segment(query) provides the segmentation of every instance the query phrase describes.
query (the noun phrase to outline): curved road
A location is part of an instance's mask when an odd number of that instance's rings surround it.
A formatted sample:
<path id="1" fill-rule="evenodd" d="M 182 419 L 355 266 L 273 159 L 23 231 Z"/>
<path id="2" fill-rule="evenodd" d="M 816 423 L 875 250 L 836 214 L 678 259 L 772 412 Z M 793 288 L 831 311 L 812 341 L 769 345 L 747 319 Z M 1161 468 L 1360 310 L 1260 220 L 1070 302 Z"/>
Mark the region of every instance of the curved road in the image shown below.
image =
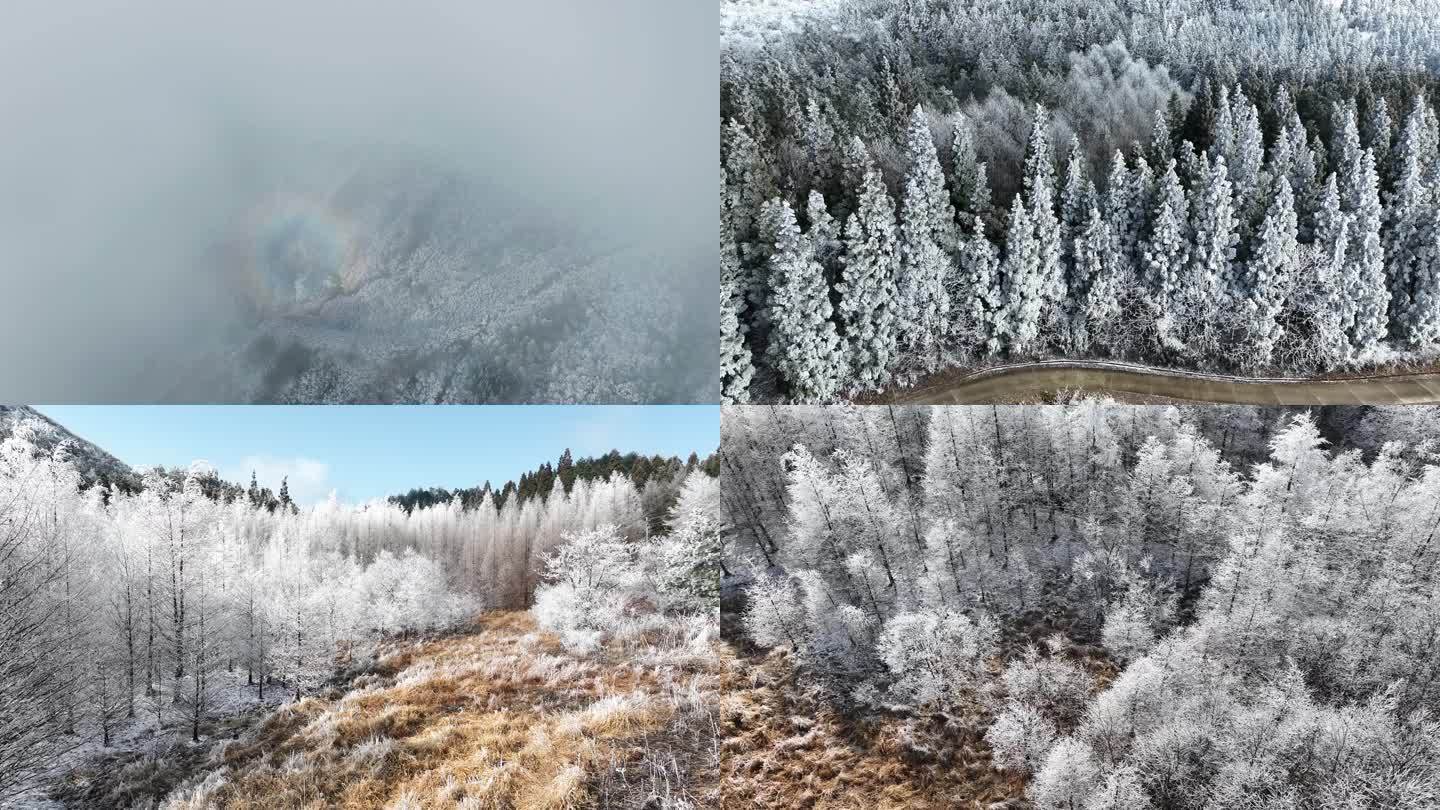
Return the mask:
<path id="1" fill-rule="evenodd" d="M 941 374 L 915 387 L 884 396 L 884 401 L 912 404 L 994 404 L 1036 402 L 1058 392 L 1082 390 L 1123 400 L 1174 401 L 1261 405 L 1440 404 L 1440 372 L 1419 372 L 1332 379 L 1243 378 L 1106 362 L 1045 361 L 992 368 L 960 376 Z"/>

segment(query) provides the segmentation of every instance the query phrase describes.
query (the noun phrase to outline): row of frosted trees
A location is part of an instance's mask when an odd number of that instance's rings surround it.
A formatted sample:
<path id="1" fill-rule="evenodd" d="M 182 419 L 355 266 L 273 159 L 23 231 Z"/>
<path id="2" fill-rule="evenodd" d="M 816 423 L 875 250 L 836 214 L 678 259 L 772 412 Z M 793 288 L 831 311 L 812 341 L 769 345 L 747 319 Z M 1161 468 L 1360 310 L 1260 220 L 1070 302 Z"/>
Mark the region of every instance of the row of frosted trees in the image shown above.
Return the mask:
<path id="1" fill-rule="evenodd" d="M 1328 452 L 1312 417 L 1279 415 L 1274 426 L 1257 424 L 1253 411 L 1199 425 L 1172 409 L 1117 407 L 1089 402 L 1069 407 L 888 409 L 727 409 L 725 499 L 736 531 L 728 564 L 745 584 L 744 625 L 754 642 L 788 649 L 808 675 L 821 678 L 861 712 L 897 703 L 945 710 L 981 701 L 992 718 L 985 731 L 996 767 L 1028 775 L 1030 797 L 1040 808 L 1174 808 L 1253 806 L 1339 806 L 1430 807 L 1440 796 L 1440 726 L 1431 718 L 1440 704 L 1440 546 L 1440 468 L 1414 435 L 1398 436 L 1368 460 L 1357 450 Z M 1242 473 L 1206 436 L 1269 435 L 1267 458 Z M 1096 648 L 1124 669 L 1103 688 L 1090 661 Z M 1059 631 L 1039 647 L 1029 646 L 1034 623 Z M 797 443 L 775 458 L 782 435 Z"/>
<path id="2" fill-rule="evenodd" d="M 241 498 L 227 503 L 205 496 L 214 472 L 197 467 L 182 479 L 151 473 L 134 496 L 85 488 L 63 442 L 50 452 L 38 451 L 22 424 L 0 449 L 0 799 L 55 765 L 56 754 L 92 740 L 106 745 L 138 723 L 183 728 L 196 739 L 221 703 L 303 696 L 350 661 L 362 658 L 380 636 L 451 625 L 481 608 L 528 608 L 551 554 L 570 535 L 605 526 L 620 541 L 636 541 L 648 533 L 640 494 L 625 476 L 560 486 L 546 498 L 510 499 L 498 511 L 489 500 L 468 511 L 455 502 L 409 512 L 381 501 L 352 507 L 332 501 L 305 510 L 267 510 Z M 682 500 L 703 502 L 703 472 L 695 471 L 696 482 L 681 488 Z M 691 576 L 694 556 L 674 552 L 668 560 L 684 570 L 663 576 Z"/>
<path id="3" fill-rule="evenodd" d="M 784 397 L 799 402 L 827 402 L 846 392 L 873 390 L 940 368 L 1045 357 L 1114 358 L 1242 373 L 1315 373 L 1432 357 L 1440 345 L 1440 171 L 1436 114 L 1419 95 L 1395 126 L 1383 99 L 1370 106 L 1363 127 L 1355 100 L 1333 105 L 1328 144 L 1310 131 L 1283 90 L 1268 134 L 1258 108 L 1243 93 L 1219 89 L 1204 152 L 1176 134 L 1177 111 L 1158 110 L 1149 144 L 1114 156 L 1102 172 L 1091 168 L 1078 135 L 1057 151 L 1048 113 L 1037 107 L 1025 151 L 1021 187 L 1004 210 L 995 209 L 972 125 L 962 114 L 936 121 L 918 105 L 909 117 L 902 178 L 886 178 L 865 143 L 852 137 L 841 157 L 842 197 L 828 200 L 816 189 L 799 205 L 775 189 L 760 147 L 738 122 L 728 125 L 722 184 L 722 374 L 727 402 L 748 402 L 757 351 Z"/>

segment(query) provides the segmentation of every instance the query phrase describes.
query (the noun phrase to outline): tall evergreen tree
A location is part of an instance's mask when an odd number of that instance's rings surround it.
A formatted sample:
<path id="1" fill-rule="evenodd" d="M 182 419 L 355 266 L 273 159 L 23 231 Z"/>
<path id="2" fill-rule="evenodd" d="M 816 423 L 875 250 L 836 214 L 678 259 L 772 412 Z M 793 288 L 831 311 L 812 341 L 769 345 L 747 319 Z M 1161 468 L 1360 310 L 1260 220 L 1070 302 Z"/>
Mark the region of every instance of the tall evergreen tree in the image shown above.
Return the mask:
<path id="1" fill-rule="evenodd" d="M 1428 215 L 1428 222 L 1422 233 L 1423 249 L 1416 265 L 1408 311 L 1404 315 L 1406 324 L 1405 335 L 1408 347 L 1427 356 L 1432 355 L 1440 348 L 1440 206 L 1432 206 Z"/>
<path id="2" fill-rule="evenodd" d="M 1361 144 L 1375 154 L 1377 170 L 1382 178 L 1390 176 L 1390 157 L 1394 132 L 1387 100 L 1384 96 L 1378 96 L 1369 105 L 1365 122 L 1361 132 Z"/>
<path id="3" fill-rule="evenodd" d="M 872 165 L 866 172 L 858 196 L 857 211 L 846 221 L 845 232 L 846 249 L 843 265 L 839 307 L 850 374 L 858 387 L 877 389 L 888 383 L 898 350 L 897 294 L 896 281 L 900 265 L 893 200 L 885 189 L 879 170 Z"/>
<path id="4" fill-rule="evenodd" d="M 724 166 L 731 194 L 730 204 L 738 241 L 743 243 L 752 240 L 758 232 L 758 223 L 764 203 L 777 193 L 775 176 L 759 145 L 743 125 L 732 119 L 725 127 L 725 154 Z"/>
<path id="5" fill-rule="evenodd" d="M 1215 116 L 1211 132 L 1211 143 L 1208 150 L 1210 154 L 1232 159 L 1235 155 L 1236 131 L 1233 102 L 1229 85 L 1223 85 L 1219 88 L 1215 108 Z"/>
<path id="6" fill-rule="evenodd" d="M 1074 240 L 1085 226 L 1090 208 L 1095 200 L 1095 189 L 1090 179 L 1083 150 L 1077 136 L 1072 136 L 1066 168 L 1066 179 L 1061 195 L 1062 260 L 1068 264 L 1073 260 Z"/>
<path id="7" fill-rule="evenodd" d="M 1193 191 L 1194 199 L 1191 212 L 1192 246 L 1189 272 L 1184 284 L 1185 305 L 1180 320 L 1189 326 L 1187 342 L 1197 357 L 1217 363 L 1220 359 L 1220 339 L 1227 303 L 1240 298 L 1233 267 L 1238 236 L 1234 201 L 1224 158 L 1217 155 L 1211 162 L 1202 184 Z"/>
<path id="8" fill-rule="evenodd" d="M 1235 99 L 1235 121 L 1236 129 L 1233 161 L 1227 156 L 1227 169 L 1232 184 L 1238 224 L 1242 236 L 1251 233 L 1253 223 L 1263 216 L 1268 201 L 1263 199 L 1263 185 L 1262 170 L 1264 159 L 1264 147 L 1258 109 L 1243 93 L 1237 92 Z"/>
<path id="9" fill-rule="evenodd" d="M 1287 158 L 1285 166 L 1277 166 L 1276 171 L 1283 170 L 1290 181 L 1296 200 L 1296 207 L 1300 222 L 1300 237 L 1302 242 L 1310 242 L 1313 238 L 1311 224 L 1318 201 L 1319 188 L 1317 167 L 1314 154 L 1309 144 L 1308 134 L 1297 112 L 1291 111 L 1277 140 L 1284 145 L 1283 152 Z"/>
<path id="10" fill-rule="evenodd" d="M 1141 263 L 1143 281 L 1162 314 L 1169 313 L 1178 305 L 1182 279 L 1187 276 L 1186 268 L 1189 262 L 1189 242 L 1186 232 L 1188 213 L 1185 192 L 1176 173 L 1176 160 L 1171 160 L 1159 182 L 1150 232 L 1144 241 Z"/>
<path id="11" fill-rule="evenodd" d="M 1296 280 L 1298 259 L 1297 222 L 1293 197 L 1288 179 L 1282 176 L 1277 180 L 1269 209 L 1255 237 L 1255 243 L 1247 263 L 1248 323 L 1247 333 L 1251 340 L 1246 352 L 1252 368 L 1261 369 L 1271 366 L 1275 347 L 1284 332 L 1279 318 L 1285 307 L 1287 292 Z"/>
<path id="12" fill-rule="evenodd" d="M 1388 283 L 1391 296 L 1389 313 L 1392 334 L 1408 343 L 1408 325 L 1413 282 L 1428 246 L 1424 235 L 1429 226 L 1429 209 L 1432 205 L 1432 195 L 1422 176 L 1422 166 L 1427 157 L 1422 154 L 1424 120 L 1419 101 L 1408 116 L 1393 157 L 1394 175 L 1391 192 L 1386 199 L 1382 235 Z"/>
<path id="13" fill-rule="evenodd" d="M 1321 286 L 1318 294 L 1332 303 L 1335 309 L 1340 333 L 1346 336 L 1343 358 L 1348 361 L 1350 350 L 1350 336 L 1359 310 L 1359 302 L 1351 293 L 1361 287 L 1359 267 L 1350 262 L 1351 244 L 1355 231 L 1355 216 L 1343 211 L 1336 173 L 1330 173 L 1320 195 L 1313 228 L 1314 240 L 1323 269 L 1334 271 L 1333 289 Z M 1328 319 L 1328 313 L 1321 320 Z"/>
<path id="14" fill-rule="evenodd" d="M 836 158 L 837 144 L 837 134 L 828 112 L 813 94 L 806 102 L 802 138 L 806 155 L 806 164 L 812 173 L 812 186 L 817 190 L 832 191 L 838 162 Z"/>
<path id="15" fill-rule="evenodd" d="M 1037 105 L 1026 155 L 1024 183 L 1025 197 L 1029 205 L 1029 219 L 1032 225 L 1036 272 L 1034 287 L 1039 297 L 1037 326 L 1043 334 L 1058 337 L 1064 328 L 1065 277 L 1062 261 L 1062 232 L 1055 208 L 1055 193 L 1056 183 L 1053 150 L 1049 133 L 1049 115 L 1043 106 Z"/>
<path id="16" fill-rule="evenodd" d="M 1174 156 L 1174 144 L 1171 137 L 1170 127 L 1165 110 L 1157 108 L 1154 113 L 1151 136 L 1146 156 L 1149 163 L 1154 166 L 1166 166 Z"/>
<path id="17" fill-rule="evenodd" d="M 1356 314 L 1350 330 L 1352 348 L 1357 357 L 1370 357 L 1379 349 L 1387 333 L 1390 293 L 1387 283 L 1381 228 L 1382 211 L 1379 196 L 1379 184 L 1373 154 L 1364 149 L 1357 170 L 1350 211 L 1355 215 L 1355 232 L 1351 241 L 1350 262 L 1355 269 L 1349 280 L 1354 285 L 1349 292 L 1355 302 Z"/>
<path id="18" fill-rule="evenodd" d="M 1045 283 L 1033 226 L 1022 198 L 1018 195 L 1012 202 L 1003 268 L 1005 304 L 1000 323 L 1003 327 L 1003 339 L 1013 355 L 1024 356 L 1033 353 L 1038 347 L 1041 326 L 1040 319 L 1046 299 Z"/>
<path id="19" fill-rule="evenodd" d="M 745 328 L 740 322 L 737 311 L 741 300 L 732 280 L 722 277 L 720 284 L 720 334 L 722 402 L 726 404 L 741 404 L 749 402 L 749 387 L 754 370 L 750 352 L 744 341 Z"/>
<path id="20" fill-rule="evenodd" d="M 732 220 L 731 226 L 740 256 L 740 272 L 737 285 L 745 299 L 757 306 L 763 306 L 766 282 L 762 265 L 769 249 L 768 245 L 761 244 L 761 217 L 765 202 L 778 193 L 775 176 L 759 145 L 745 128 L 734 119 L 725 126 L 724 139 L 725 149 L 723 166 L 729 192 L 729 209 Z"/>
<path id="21" fill-rule="evenodd" d="M 1332 118 L 1333 144 L 1331 150 L 1340 188 L 1342 209 L 1348 213 L 1355 213 L 1354 205 L 1359 196 L 1362 183 L 1362 151 L 1353 100 L 1349 102 L 1336 102 L 1333 106 Z"/>
<path id="22" fill-rule="evenodd" d="M 988 173 L 988 164 L 984 162 L 979 162 L 976 168 L 976 184 L 970 211 L 976 218 L 984 220 L 992 217 L 992 197 Z"/>
<path id="23" fill-rule="evenodd" d="M 964 352 L 994 356 L 999 354 L 1005 327 L 1002 322 L 1004 302 L 998 257 L 994 247 L 986 236 L 982 219 L 973 219 L 970 234 L 963 240 L 959 257 L 962 288 L 954 292 L 956 324 L 951 333 Z"/>
<path id="24" fill-rule="evenodd" d="M 1354 217 L 1339 211 L 1337 195 L 1333 211 L 1336 217 L 1332 225 L 1328 226 L 1324 237 L 1315 242 L 1316 272 L 1311 279 L 1310 295 L 1306 302 L 1310 315 L 1312 350 L 1318 370 L 1323 372 L 1343 367 L 1349 362 L 1351 348 L 1346 328 L 1353 318 L 1353 304 L 1346 295 L 1345 278 L 1348 262 L 1349 231 Z M 1333 174 L 1328 188 L 1334 189 Z"/>
<path id="25" fill-rule="evenodd" d="M 773 290 L 770 304 L 772 329 L 768 349 L 773 367 L 779 372 L 791 400 L 798 402 L 825 402 L 833 399 L 839 388 L 844 362 L 838 336 L 830 318 L 832 310 L 822 266 L 815 260 L 813 246 L 808 237 L 802 235 L 793 210 L 788 203 L 777 198 L 765 204 L 763 214 L 767 231 L 774 238 L 774 249 L 769 260 Z"/>
<path id="26" fill-rule="evenodd" d="M 722 166 L 721 170 L 720 231 L 720 263 L 719 284 L 721 376 L 722 398 L 727 403 L 743 403 L 749 400 L 748 388 L 754 371 L 750 352 L 744 340 L 748 328 L 742 320 L 744 298 L 739 288 L 741 281 L 740 262 L 734 234 L 727 175 Z"/>
<path id="27" fill-rule="evenodd" d="M 927 115 L 918 105 L 911 114 L 907 142 L 908 169 L 901 211 L 901 273 L 899 287 L 902 345 L 927 371 L 938 367 L 941 336 L 945 333 L 950 306 L 946 283 L 951 273 L 950 247 L 955 243 L 955 216 L 947 193 Z"/>
<path id="28" fill-rule="evenodd" d="M 988 213 L 989 201 L 987 192 L 983 201 L 978 194 L 981 182 L 980 169 L 973 128 L 968 119 L 962 117 L 956 120 L 953 133 L 951 158 L 952 166 L 952 200 L 955 210 L 969 215 L 982 216 Z"/>
<path id="29" fill-rule="evenodd" d="M 1108 227 L 1097 205 L 1092 203 L 1083 228 L 1076 237 L 1074 250 L 1075 276 L 1077 283 L 1071 291 L 1077 301 L 1077 314 L 1072 322 L 1071 339 L 1073 352 L 1081 356 L 1090 355 L 1097 342 L 1107 343 L 1119 313 L 1122 279 L 1114 268 L 1107 267 L 1106 261 L 1112 254 L 1112 241 Z"/>
<path id="30" fill-rule="evenodd" d="M 1126 164 L 1123 154 L 1117 150 L 1113 157 L 1104 195 L 1103 216 L 1110 227 L 1112 261 L 1123 262 L 1127 271 L 1133 268 L 1139 252 L 1141 222 L 1145 219 L 1142 210 L 1144 203 L 1144 194 Z"/>

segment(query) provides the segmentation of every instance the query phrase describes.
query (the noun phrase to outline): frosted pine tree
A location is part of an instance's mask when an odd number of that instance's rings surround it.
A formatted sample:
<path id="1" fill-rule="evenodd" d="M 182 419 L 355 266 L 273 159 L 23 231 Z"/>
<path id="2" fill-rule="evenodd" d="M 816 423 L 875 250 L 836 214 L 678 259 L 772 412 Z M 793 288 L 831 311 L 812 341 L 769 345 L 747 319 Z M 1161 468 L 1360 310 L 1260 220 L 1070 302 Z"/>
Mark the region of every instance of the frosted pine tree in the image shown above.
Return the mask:
<path id="1" fill-rule="evenodd" d="M 1062 258 L 1067 263 L 1072 260 L 1074 239 L 1084 227 L 1095 198 L 1095 189 L 1089 178 L 1084 154 L 1078 138 L 1072 136 L 1066 168 L 1066 179 L 1061 198 Z"/>
<path id="2" fill-rule="evenodd" d="M 1333 158 L 1341 194 L 1342 210 L 1353 214 L 1361 183 L 1361 145 L 1353 101 L 1335 103 L 1332 108 L 1332 125 L 1334 133 Z"/>
<path id="3" fill-rule="evenodd" d="M 1338 205 L 1334 210 L 1336 216 L 1333 225 L 1328 226 L 1324 237 L 1315 243 L 1316 270 L 1311 283 L 1310 296 L 1306 303 L 1310 313 L 1312 350 L 1318 370 L 1323 372 L 1343 367 L 1349 362 L 1350 344 L 1345 328 L 1354 314 L 1346 315 L 1354 308 L 1345 293 L 1344 280 L 1348 264 L 1347 255 L 1352 216 L 1339 212 Z"/>
<path id="4" fill-rule="evenodd" d="M 1355 230 L 1352 238 L 1349 260 L 1353 268 L 1348 279 L 1352 285 L 1348 292 L 1355 304 L 1355 317 L 1350 329 L 1352 349 L 1357 357 L 1366 358 L 1373 356 L 1380 348 L 1388 330 L 1387 317 L 1390 295 L 1387 283 L 1381 228 L 1382 209 L 1379 198 L 1378 181 L 1373 154 L 1364 150 L 1356 172 L 1349 211 L 1355 215 Z"/>
<path id="5" fill-rule="evenodd" d="M 1179 301 L 1181 279 L 1186 276 L 1186 267 L 1189 261 L 1186 228 L 1188 217 L 1186 196 L 1176 172 L 1176 161 L 1171 160 L 1159 182 L 1156 197 L 1156 206 L 1150 231 L 1142 246 L 1141 271 L 1145 286 L 1156 302 L 1162 318 L 1173 313 Z"/>
<path id="6" fill-rule="evenodd" d="M 955 242 L 955 217 L 945 186 L 927 115 L 918 105 L 911 114 L 907 143 L 908 169 L 901 212 L 901 273 L 899 283 L 902 346 L 928 371 L 939 365 L 940 342 L 948 321 L 950 305 L 946 284 L 951 272 L 950 246 Z"/>
<path id="7" fill-rule="evenodd" d="M 1205 175 L 1203 183 L 1195 190 L 1191 216 L 1193 253 L 1183 295 L 1185 305 L 1177 320 L 1188 328 L 1187 343 L 1198 358 L 1219 362 L 1220 348 L 1221 319 L 1229 302 L 1239 298 L 1233 267 L 1237 239 L 1237 222 L 1227 168 L 1223 157 L 1216 156 Z"/>
<path id="8" fill-rule="evenodd" d="M 1097 342 L 1108 346 L 1119 314 L 1119 299 L 1122 281 L 1115 268 L 1106 267 L 1106 258 L 1111 255 L 1112 241 L 1108 227 L 1098 207 L 1092 203 L 1083 228 L 1076 237 L 1074 253 L 1076 287 L 1071 290 L 1077 301 L 1078 312 L 1072 331 L 1072 347 L 1077 356 L 1089 356 Z"/>
<path id="9" fill-rule="evenodd" d="M 980 176 L 981 168 L 977 156 L 974 132 L 970 121 L 962 116 L 955 121 L 952 142 L 952 200 L 955 210 L 970 215 L 982 216 L 988 213 L 989 203 L 988 188 L 983 200 L 979 196 L 982 180 Z"/>
<path id="10" fill-rule="evenodd" d="M 978 217 L 971 224 L 971 234 L 963 239 L 959 255 L 961 288 L 955 291 L 952 335 L 965 353 L 997 356 L 1002 348 L 1001 340 L 1005 327 L 1002 321 L 1004 303 L 997 252 L 985 234 L 983 223 Z"/>
<path id="11" fill-rule="evenodd" d="M 1407 345 L 1413 350 L 1427 356 L 1432 356 L 1440 346 L 1440 206 L 1431 205 L 1427 226 L 1421 233 L 1423 248 L 1415 266 L 1409 307 L 1405 314 Z"/>
<path id="12" fill-rule="evenodd" d="M 806 219 L 809 224 L 807 232 L 811 239 L 815 249 L 817 258 L 827 270 L 827 278 L 833 277 L 831 270 L 837 264 L 842 250 L 840 226 L 829 212 L 824 196 L 818 190 L 811 190 L 807 198 L 806 209 Z"/>
<path id="13" fill-rule="evenodd" d="M 1370 104 L 1364 124 L 1361 131 L 1361 144 L 1375 153 L 1377 170 L 1383 178 L 1390 176 L 1390 161 L 1393 135 L 1393 123 L 1386 98 L 1381 95 Z"/>
<path id="14" fill-rule="evenodd" d="M 1234 160 L 1226 156 L 1228 172 L 1232 184 L 1238 223 L 1242 234 L 1250 234 L 1252 222 L 1261 216 L 1269 201 L 1263 198 L 1263 186 L 1262 169 L 1264 158 L 1264 149 L 1258 109 L 1241 93 L 1237 92 L 1235 99 L 1235 114 L 1236 136 Z"/>
<path id="15" fill-rule="evenodd" d="M 1394 182 L 1386 203 L 1382 234 L 1390 299 L 1389 317 L 1393 334 L 1404 341 L 1409 342 L 1409 316 L 1413 282 L 1424 253 L 1428 248 L 1423 237 L 1430 224 L 1428 210 L 1431 206 L 1431 192 L 1425 185 L 1422 168 L 1425 156 L 1421 153 L 1424 123 L 1421 107 L 1418 102 L 1406 119 L 1394 156 Z"/>
<path id="16" fill-rule="evenodd" d="M 788 203 L 778 199 L 765 203 L 762 215 L 767 231 L 774 237 L 774 251 L 769 259 L 772 288 L 770 315 L 772 326 L 768 351 L 772 365 L 781 376 L 791 400 L 798 402 L 825 402 L 833 399 L 839 387 L 844 362 L 834 324 L 829 319 L 832 311 L 822 266 L 815 260 L 813 246 L 808 238 L 802 235 L 793 210 Z"/>
<path id="17" fill-rule="evenodd" d="M 835 158 L 837 140 L 835 128 L 831 123 L 831 117 L 813 94 L 806 103 L 802 136 L 808 168 L 813 172 L 812 181 L 814 185 L 823 188 L 831 188 L 837 162 Z"/>
<path id="18" fill-rule="evenodd" d="M 1288 174 L 1296 200 L 1297 213 L 1300 217 L 1302 242 L 1312 238 L 1308 225 L 1314 213 L 1320 190 L 1321 165 L 1309 142 L 1309 135 L 1297 113 L 1292 113 L 1281 136 L 1287 144 L 1287 150 L 1290 155 L 1290 165 Z"/>
<path id="19" fill-rule="evenodd" d="M 731 119 L 725 128 L 724 168 L 729 182 L 730 202 L 737 242 L 742 246 L 757 236 L 762 207 L 765 202 L 777 193 L 774 174 L 760 147 L 743 125 Z"/>
<path id="20" fill-rule="evenodd" d="M 1234 116 L 1234 108 L 1229 86 L 1221 85 L 1215 107 L 1215 117 L 1212 127 L 1210 153 L 1230 159 L 1235 155 L 1236 133 L 1236 124 Z"/>
<path id="21" fill-rule="evenodd" d="M 1284 331 L 1279 321 L 1286 304 L 1287 291 L 1295 281 L 1298 260 L 1297 223 L 1292 194 L 1288 179 L 1279 177 L 1268 211 L 1256 234 L 1247 269 L 1247 332 L 1251 341 L 1247 349 L 1247 358 L 1252 369 L 1264 369 L 1272 364 L 1274 350 Z"/>
<path id="22" fill-rule="evenodd" d="M 1037 328 L 1052 339 L 1060 337 L 1064 328 L 1065 281 L 1062 260 L 1062 232 L 1055 210 L 1055 175 L 1053 151 L 1049 136 L 1049 116 L 1043 106 L 1037 105 L 1026 156 L 1024 181 L 1025 197 L 1030 207 L 1029 216 L 1033 229 L 1036 276 L 1034 288 L 1040 297 Z"/>
<path id="23" fill-rule="evenodd" d="M 1155 109 L 1150 142 L 1146 156 L 1149 163 L 1154 166 L 1166 166 L 1174 156 L 1174 145 L 1171 138 L 1170 127 L 1164 109 Z"/>
<path id="24" fill-rule="evenodd" d="M 1330 173 L 1321 193 L 1312 230 L 1320 271 L 1313 280 L 1311 305 L 1316 338 L 1321 345 L 1316 350 L 1323 367 L 1335 368 L 1348 362 L 1350 357 L 1350 334 L 1358 312 L 1358 302 L 1350 293 L 1360 287 L 1358 267 L 1349 261 L 1355 216 L 1342 211 L 1336 174 Z"/>
<path id="25" fill-rule="evenodd" d="M 723 167 L 721 173 L 720 228 L 720 335 L 722 398 L 726 404 L 749 402 L 748 388 L 754 371 L 750 352 L 744 341 L 746 329 L 740 319 L 743 300 L 737 287 L 739 276 L 739 260 L 733 233 L 733 225 L 727 197 L 727 182 Z"/>
<path id="26" fill-rule="evenodd" d="M 744 341 L 745 331 L 737 315 L 739 297 L 732 282 L 722 279 L 720 287 L 720 336 L 722 392 L 722 403 L 727 404 L 743 404 L 749 402 L 749 386 L 754 370 L 751 355 Z"/>
<path id="27" fill-rule="evenodd" d="M 1001 335 L 1012 355 L 1023 356 L 1033 353 L 1038 347 L 1041 314 L 1046 298 L 1038 250 L 1033 227 L 1022 198 L 1017 195 L 1012 204 L 1003 270 L 1005 297 L 1005 305 L 999 322 Z"/>
<path id="28" fill-rule="evenodd" d="M 1112 240 L 1112 261 L 1118 260 L 1125 263 L 1127 270 L 1132 267 L 1139 252 L 1139 234 L 1142 217 L 1143 195 L 1126 164 L 1123 154 L 1117 150 L 1113 157 L 1104 195 L 1103 215 L 1110 228 Z"/>
<path id="29" fill-rule="evenodd" d="M 845 246 L 839 304 L 849 369 L 855 384 L 861 388 L 877 389 L 888 383 L 898 350 L 896 307 L 896 279 L 899 269 L 894 203 L 885 188 L 878 169 L 872 165 L 867 169 L 859 192 L 856 212 L 848 218 L 845 228 Z"/>
<path id="30" fill-rule="evenodd" d="M 976 217 L 982 219 L 989 218 L 992 214 L 992 197 L 988 174 L 988 163 L 982 161 L 976 165 L 976 184 L 970 212 Z"/>
<path id="31" fill-rule="evenodd" d="M 856 136 L 848 141 L 843 149 L 842 164 L 842 185 L 847 191 L 861 188 L 864 182 L 865 175 L 874 164 L 869 151 L 862 139 Z"/>

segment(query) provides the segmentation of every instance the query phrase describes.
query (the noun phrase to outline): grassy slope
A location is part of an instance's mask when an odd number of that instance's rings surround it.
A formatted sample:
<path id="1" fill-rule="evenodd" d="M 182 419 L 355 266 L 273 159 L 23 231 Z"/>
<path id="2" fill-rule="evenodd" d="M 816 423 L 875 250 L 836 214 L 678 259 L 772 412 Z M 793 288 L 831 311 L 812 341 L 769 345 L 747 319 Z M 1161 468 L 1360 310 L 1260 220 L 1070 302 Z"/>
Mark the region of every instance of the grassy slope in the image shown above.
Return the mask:
<path id="1" fill-rule="evenodd" d="M 1011 800 L 1023 807 L 1024 778 L 994 770 L 983 735 L 989 719 L 978 705 L 958 713 L 880 713 L 848 718 L 815 690 L 806 686 L 784 652 L 776 651 L 762 658 L 727 656 L 722 686 L 722 786 L 725 810 L 793 808 L 891 810 L 927 810 L 931 808 L 984 808 Z"/>
<path id="2" fill-rule="evenodd" d="M 766 653 L 744 645 L 727 644 L 722 656 L 721 698 L 721 785 L 723 810 L 798 810 L 803 807 L 818 810 L 1000 810 L 1032 807 L 1024 795 L 1028 777 L 995 769 L 984 734 L 994 719 L 979 697 L 951 711 L 897 708 L 848 713 L 795 667 L 789 654 L 780 648 Z M 1006 661 L 1019 657 L 1028 645 L 1044 646 L 1046 638 L 1084 635 L 1073 616 L 1035 610 L 1010 627 L 998 658 L 990 666 L 997 680 Z M 1099 690 L 1111 683 L 1120 668 L 1097 646 L 1067 643 L 1063 655 L 1091 672 Z M 739 629 L 726 629 L 732 637 Z"/>
<path id="3" fill-rule="evenodd" d="M 553 635 L 538 631 L 527 613 L 494 613 L 481 618 L 472 634 L 392 646 L 372 671 L 355 679 L 348 690 L 329 698 L 310 697 L 274 713 L 252 733 L 218 752 L 221 768 L 188 794 L 173 797 L 172 807 L 319 808 L 486 808 L 523 810 L 594 807 L 712 807 L 716 764 L 714 708 L 719 672 L 701 656 L 653 657 L 614 649 L 583 658 L 565 652 Z"/>

